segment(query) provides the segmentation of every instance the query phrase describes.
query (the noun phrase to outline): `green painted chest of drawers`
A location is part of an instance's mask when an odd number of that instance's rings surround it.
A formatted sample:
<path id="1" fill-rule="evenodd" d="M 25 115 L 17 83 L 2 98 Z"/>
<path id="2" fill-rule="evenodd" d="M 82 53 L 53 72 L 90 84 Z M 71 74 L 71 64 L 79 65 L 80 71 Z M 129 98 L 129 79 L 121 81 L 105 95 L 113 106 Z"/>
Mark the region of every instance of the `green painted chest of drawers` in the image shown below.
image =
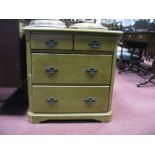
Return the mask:
<path id="1" fill-rule="evenodd" d="M 107 122 L 111 120 L 112 113 L 111 110 L 112 95 L 114 78 L 115 62 L 117 40 L 123 32 L 114 31 L 92 30 L 63 29 L 35 28 L 25 27 L 24 29 L 26 33 L 27 57 L 27 74 L 28 80 L 29 102 L 29 111 L 28 113 L 29 121 L 33 123 L 37 123 L 48 120 L 67 120 L 92 119 Z"/>

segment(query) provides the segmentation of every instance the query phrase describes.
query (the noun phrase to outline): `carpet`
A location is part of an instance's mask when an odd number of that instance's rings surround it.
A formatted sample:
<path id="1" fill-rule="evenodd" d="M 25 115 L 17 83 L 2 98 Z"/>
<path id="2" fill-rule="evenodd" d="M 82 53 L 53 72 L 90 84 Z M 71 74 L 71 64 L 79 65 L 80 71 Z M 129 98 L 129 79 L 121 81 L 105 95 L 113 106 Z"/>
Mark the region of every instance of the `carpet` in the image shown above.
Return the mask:
<path id="1" fill-rule="evenodd" d="M 108 123 L 104 123 L 92 121 L 54 121 L 38 124 L 30 124 L 27 119 L 27 115 L 12 115 L 0 114 L 0 134 L 3 135 L 154 135 L 155 133 L 155 88 L 154 84 L 149 83 L 148 85 L 138 88 L 136 84 L 144 80 L 143 78 L 139 76 L 134 73 L 128 72 L 120 74 L 117 73 L 117 69 L 115 79 L 112 104 L 113 117 L 112 121 Z M 18 102 L 18 100 L 15 101 Z"/>

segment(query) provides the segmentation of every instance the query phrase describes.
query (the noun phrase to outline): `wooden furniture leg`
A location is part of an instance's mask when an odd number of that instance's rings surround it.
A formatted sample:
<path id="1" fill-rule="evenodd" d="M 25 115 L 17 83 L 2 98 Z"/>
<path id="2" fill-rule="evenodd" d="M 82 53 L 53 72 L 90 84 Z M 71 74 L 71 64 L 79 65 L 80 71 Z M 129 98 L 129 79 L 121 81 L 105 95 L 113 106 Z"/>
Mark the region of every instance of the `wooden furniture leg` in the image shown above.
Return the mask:
<path id="1" fill-rule="evenodd" d="M 153 72 L 148 79 L 145 80 L 145 81 L 138 84 L 137 83 L 137 87 L 143 86 L 144 85 L 150 82 L 154 79 L 155 79 L 155 58 L 154 58 L 152 66 L 152 72 Z"/>

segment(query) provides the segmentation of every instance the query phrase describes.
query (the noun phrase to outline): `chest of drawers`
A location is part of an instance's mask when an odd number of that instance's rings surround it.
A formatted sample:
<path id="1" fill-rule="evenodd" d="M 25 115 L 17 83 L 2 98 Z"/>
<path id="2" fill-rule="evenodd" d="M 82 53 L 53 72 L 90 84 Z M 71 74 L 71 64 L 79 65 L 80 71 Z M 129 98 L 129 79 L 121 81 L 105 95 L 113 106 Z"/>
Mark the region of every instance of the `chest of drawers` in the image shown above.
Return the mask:
<path id="1" fill-rule="evenodd" d="M 36 28 L 26 27 L 25 30 L 26 34 L 27 56 L 27 74 L 28 80 L 29 102 L 29 111 L 28 113 L 29 121 L 33 123 L 37 123 L 48 120 L 61 120 L 93 119 L 105 122 L 110 121 L 112 114 L 111 109 L 112 93 L 114 78 L 116 47 L 118 38 L 123 33 L 116 31 L 90 30 L 62 29 Z"/>

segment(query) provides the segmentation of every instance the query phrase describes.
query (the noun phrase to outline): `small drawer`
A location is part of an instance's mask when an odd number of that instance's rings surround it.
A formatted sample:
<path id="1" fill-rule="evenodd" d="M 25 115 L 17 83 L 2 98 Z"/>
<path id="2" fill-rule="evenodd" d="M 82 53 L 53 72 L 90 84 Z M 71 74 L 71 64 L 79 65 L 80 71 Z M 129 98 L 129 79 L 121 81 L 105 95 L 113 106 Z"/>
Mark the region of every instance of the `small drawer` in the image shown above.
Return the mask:
<path id="1" fill-rule="evenodd" d="M 32 54 L 32 83 L 39 83 L 44 84 L 42 83 L 51 84 L 93 84 L 91 85 L 100 84 L 110 84 L 112 57 L 111 55 L 93 55 L 75 54 L 77 55 L 70 54 L 64 55 L 66 54 L 34 54 L 36 53 Z"/>
<path id="2" fill-rule="evenodd" d="M 147 36 L 149 35 L 145 34 L 137 34 L 136 38 L 138 42 L 139 41 L 143 41 L 146 42 L 147 40 Z"/>
<path id="3" fill-rule="evenodd" d="M 44 34 L 32 34 L 31 37 L 31 49 L 57 49 L 72 50 L 73 48 L 73 42 L 72 35 L 60 35 Z"/>
<path id="4" fill-rule="evenodd" d="M 136 34 L 125 34 L 124 38 L 126 39 L 124 40 L 136 40 Z"/>
<path id="5" fill-rule="evenodd" d="M 84 36 L 80 35 L 76 35 L 74 41 L 74 49 L 77 50 L 86 50 L 91 52 L 92 51 L 114 51 L 115 47 L 116 40 L 115 39 L 110 37 L 96 36 L 90 36 L 86 35 L 88 36 L 82 35 Z"/>
<path id="6" fill-rule="evenodd" d="M 50 113 L 61 113 L 59 112 L 65 113 L 90 112 L 107 112 L 108 105 L 109 87 L 110 86 L 104 86 L 96 87 L 98 86 L 91 87 L 87 86 L 87 87 L 78 86 L 80 87 L 68 86 L 50 86 L 46 87 L 42 86 L 43 87 L 38 86 L 34 86 L 32 89 L 32 93 L 33 95 L 32 99 L 33 103 L 31 111 L 33 112 Z"/>

